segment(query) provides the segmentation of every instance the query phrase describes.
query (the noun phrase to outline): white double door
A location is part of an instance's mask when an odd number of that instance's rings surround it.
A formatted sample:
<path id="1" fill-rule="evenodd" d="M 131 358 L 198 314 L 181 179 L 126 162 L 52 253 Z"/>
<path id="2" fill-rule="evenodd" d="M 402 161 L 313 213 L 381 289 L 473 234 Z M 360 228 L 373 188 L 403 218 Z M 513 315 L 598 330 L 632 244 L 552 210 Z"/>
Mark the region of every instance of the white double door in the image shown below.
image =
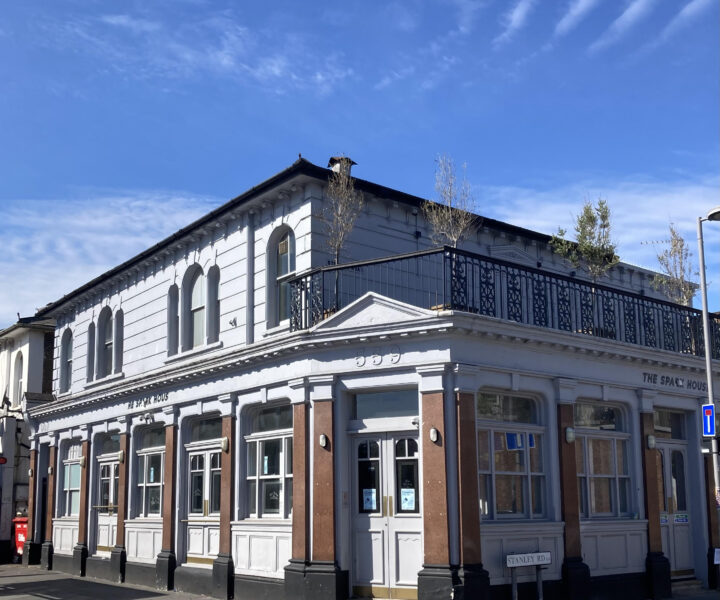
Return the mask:
<path id="1" fill-rule="evenodd" d="M 387 598 L 417 598 L 417 576 L 422 567 L 422 512 L 420 488 L 420 456 L 416 431 L 357 436 L 352 446 L 353 494 L 353 591 L 356 596 Z"/>
<path id="2" fill-rule="evenodd" d="M 668 442 L 664 443 L 658 442 L 657 447 L 659 454 L 658 470 L 661 529 L 663 552 L 669 559 L 673 576 L 690 576 L 694 571 L 692 547 L 692 521 L 690 509 L 690 497 L 687 485 L 687 448 L 686 444 Z"/>
<path id="3" fill-rule="evenodd" d="M 116 541 L 117 527 L 119 464 L 116 460 L 106 460 L 98 459 L 97 498 L 97 503 L 93 508 L 96 515 L 96 550 L 97 554 L 109 553 L 115 545 Z"/>

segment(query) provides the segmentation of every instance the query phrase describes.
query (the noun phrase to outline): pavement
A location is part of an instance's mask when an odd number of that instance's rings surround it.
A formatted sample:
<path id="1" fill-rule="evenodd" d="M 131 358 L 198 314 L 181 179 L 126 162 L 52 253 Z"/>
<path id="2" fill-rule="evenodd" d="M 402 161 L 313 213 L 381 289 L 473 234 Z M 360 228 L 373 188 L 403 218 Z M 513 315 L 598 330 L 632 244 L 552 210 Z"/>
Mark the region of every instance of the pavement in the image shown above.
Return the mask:
<path id="1" fill-rule="evenodd" d="M 34 567 L 26 567 L 16 564 L 0 564 L 0 598 L 7 600 L 156 600 L 171 598 L 177 600 L 208 600 L 208 597 L 175 592 L 164 592 L 153 589 L 125 584 L 116 584 L 94 579 L 76 577 L 56 571 L 49 571 Z M 672 591 L 674 600 L 720 600 L 720 590 L 676 589 Z"/>

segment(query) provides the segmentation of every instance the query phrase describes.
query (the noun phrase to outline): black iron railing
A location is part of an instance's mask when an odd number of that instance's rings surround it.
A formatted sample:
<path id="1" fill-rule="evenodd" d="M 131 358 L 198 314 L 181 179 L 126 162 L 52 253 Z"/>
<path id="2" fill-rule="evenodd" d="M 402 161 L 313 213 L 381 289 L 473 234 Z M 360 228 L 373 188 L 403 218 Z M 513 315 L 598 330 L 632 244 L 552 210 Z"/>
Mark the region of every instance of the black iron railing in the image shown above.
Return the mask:
<path id="1" fill-rule="evenodd" d="M 702 313 L 698 310 L 597 284 L 446 247 L 408 254 L 317 269 L 291 279 L 291 330 L 310 328 L 370 291 L 423 308 L 459 310 L 535 326 L 577 333 L 693 355 L 704 355 Z M 712 353 L 714 358 L 720 358 L 720 321 L 711 317 Z"/>

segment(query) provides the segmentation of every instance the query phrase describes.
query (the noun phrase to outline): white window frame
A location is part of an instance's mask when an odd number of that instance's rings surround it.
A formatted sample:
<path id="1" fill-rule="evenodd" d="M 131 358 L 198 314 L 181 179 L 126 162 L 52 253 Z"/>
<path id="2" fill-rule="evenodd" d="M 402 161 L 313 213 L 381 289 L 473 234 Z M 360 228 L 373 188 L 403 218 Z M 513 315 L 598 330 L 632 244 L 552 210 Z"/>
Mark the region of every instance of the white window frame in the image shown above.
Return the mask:
<path id="1" fill-rule="evenodd" d="M 633 483 L 630 439 L 631 435 L 627 430 L 628 419 L 626 411 L 618 405 L 610 405 L 589 401 L 578 401 L 577 404 L 598 406 L 613 409 L 618 413 L 622 430 L 605 430 L 575 426 L 576 444 L 576 452 L 582 451 L 582 472 L 577 472 L 579 512 L 581 520 L 614 519 L 624 519 L 631 518 L 633 514 L 633 498 L 632 487 Z M 614 474 L 592 474 L 590 469 L 591 461 L 592 440 L 610 441 L 612 445 L 612 462 Z M 592 508 L 591 487 L 592 480 L 611 480 L 612 502 L 615 508 L 610 512 L 594 512 Z M 617 447 L 619 441 L 623 444 L 627 474 L 619 473 L 617 458 Z M 623 512 L 620 508 L 620 480 L 626 481 L 626 494 L 627 510 Z M 578 466 L 576 457 L 576 472 Z"/>
<path id="2" fill-rule="evenodd" d="M 118 451 L 97 456 L 97 500 L 98 504 L 94 507 L 97 511 L 99 515 L 116 515 L 118 506 L 119 480 L 119 468 Z M 102 484 L 104 479 L 109 481 L 108 505 L 100 504 L 102 501 Z M 109 479 L 102 476 L 103 467 L 109 467 L 110 471 Z"/>
<path id="3" fill-rule="evenodd" d="M 65 393 L 70 391 L 72 380 L 72 366 L 73 336 L 71 331 L 68 329 L 63 334 L 61 343 L 60 372 L 60 393 Z"/>
<path id="4" fill-rule="evenodd" d="M 136 518 L 156 518 L 162 515 L 163 508 L 164 490 L 165 448 L 161 446 L 142 448 L 136 451 L 137 459 L 136 494 L 137 503 Z M 160 455 L 160 474 L 159 481 L 154 483 L 147 482 L 147 465 L 150 457 Z M 150 513 L 147 506 L 147 497 L 148 489 L 152 487 L 159 487 L 160 491 L 160 507 L 157 513 Z M 139 479 L 142 473 L 142 481 Z"/>
<path id="5" fill-rule="evenodd" d="M 63 470 L 62 505 L 60 511 L 60 517 L 75 517 L 79 516 L 79 512 L 80 492 L 82 483 L 82 471 L 81 462 L 82 448 L 81 444 L 71 444 L 66 447 L 65 452 L 66 458 L 62 460 Z M 69 471 L 74 465 L 80 470 L 79 474 L 78 487 L 70 487 L 70 482 Z M 78 513 L 71 513 L 72 502 L 71 501 L 72 493 L 76 493 L 78 498 Z"/>
<path id="6" fill-rule="evenodd" d="M 189 519 L 219 519 L 220 513 L 220 505 L 217 511 L 212 511 L 212 482 L 213 472 L 220 472 L 222 459 L 221 438 L 212 439 L 189 443 L 185 445 L 187 462 L 186 472 L 187 478 L 186 510 Z M 203 509 L 202 513 L 192 511 L 192 473 L 191 468 L 193 456 L 203 456 Z M 216 469 L 211 467 L 212 457 L 214 453 L 218 455 L 220 463 Z"/>
<path id="7" fill-rule="evenodd" d="M 189 325 L 188 332 L 189 338 L 188 349 L 194 349 L 206 344 L 207 328 L 207 303 L 206 278 L 202 271 L 198 270 L 190 280 L 188 304 L 188 309 Z M 196 314 L 200 312 L 201 316 L 199 321 L 202 326 L 202 331 L 196 336 L 195 328 Z M 199 304 L 195 305 L 194 292 L 197 286 L 200 296 Z"/>
<path id="8" fill-rule="evenodd" d="M 20 350 L 15 356 L 13 368 L 14 368 L 13 375 L 13 406 L 17 407 L 21 405 L 23 384 L 24 378 L 25 362 L 23 353 Z"/>
<path id="9" fill-rule="evenodd" d="M 548 520 L 548 498 L 547 445 L 547 429 L 542 423 L 541 400 L 534 396 L 489 390 L 480 390 L 475 396 L 476 426 L 476 437 L 482 431 L 488 432 L 488 469 L 480 469 L 479 456 L 477 458 L 479 484 L 482 477 L 487 478 L 487 506 L 483 508 L 481 498 L 481 517 L 483 521 Z M 520 398 L 530 401 L 534 404 L 537 423 L 524 423 L 482 418 L 477 413 L 479 397 L 484 394 Z M 497 471 L 494 462 L 495 434 L 523 434 L 525 442 L 523 471 Z M 522 514 L 497 514 L 496 475 L 523 477 L 523 505 L 525 509 Z M 531 471 L 529 435 L 540 436 L 541 471 Z M 533 513 L 532 490 L 533 478 L 541 477 L 542 513 Z"/>
<path id="10" fill-rule="evenodd" d="M 290 519 L 292 514 L 292 449 L 293 429 L 288 428 L 255 433 L 245 436 L 246 448 L 246 469 L 245 474 L 246 496 L 246 518 L 263 519 Z M 280 441 L 279 474 L 263 474 L 261 451 L 263 444 L 271 441 Z M 262 509 L 262 491 L 264 482 L 279 480 L 280 488 L 278 513 L 265 513 Z M 253 445 L 255 449 L 255 475 L 251 474 L 250 464 Z M 254 485 L 254 499 L 255 511 L 251 510 L 252 506 L 250 495 Z"/>

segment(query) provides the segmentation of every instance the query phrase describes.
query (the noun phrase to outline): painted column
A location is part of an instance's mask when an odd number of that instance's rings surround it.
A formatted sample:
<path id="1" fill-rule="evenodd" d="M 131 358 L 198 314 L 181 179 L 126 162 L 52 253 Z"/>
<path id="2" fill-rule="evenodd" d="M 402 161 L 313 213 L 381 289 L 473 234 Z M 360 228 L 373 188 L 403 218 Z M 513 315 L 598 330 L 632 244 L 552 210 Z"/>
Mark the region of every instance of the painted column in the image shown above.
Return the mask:
<path id="1" fill-rule="evenodd" d="M 118 488 L 117 509 L 116 539 L 114 547 L 111 552 L 111 570 L 116 581 L 123 582 L 125 578 L 126 550 L 125 547 L 125 520 L 127 519 L 128 497 L 129 448 L 130 442 L 130 434 L 121 432 L 119 440 Z"/>
<path id="2" fill-rule="evenodd" d="M 22 561 L 23 565 L 38 564 L 40 560 L 41 543 L 35 534 L 36 525 L 39 515 L 36 515 L 36 505 L 37 483 L 39 479 L 37 476 L 38 453 L 35 447 L 35 441 L 31 439 L 32 449 L 30 450 L 28 479 L 27 536 L 23 550 Z"/>
<path id="3" fill-rule="evenodd" d="M 81 448 L 80 471 L 80 490 L 78 524 L 78 540 L 76 545 L 73 550 L 73 574 L 85 577 L 88 552 L 88 515 L 89 493 L 89 477 L 91 453 L 90 450 L 91 443 L 87 438 L 82 441 Z M 87 427 L 84 432 L 87 436 Z"/>
<path id="4" fill-rule="evenodd" d="M 719 585 L 719 581 L 720 575 L 719 571 L 720 567 L 714 564 L 714 559 L 715 549 L 720 547 L 720 535 L 718 519 L 717 500 L 714 493 L 715 487 L 715 476 L 712 455 L 703 454 L 706 488 L 706 501 L 708 525 L 708 530 L 710 546 L 708 552 L 708 584 L 710 589 L 717 589 Z"/>
<path id="5" fill-rule="evenodd" d="M 577 449 L 574 439 L 574 406 L 577 394 L 575 381 L 568 379 L 556 379 L 557 419 L 558 450 L 561 491 L 561 511 L 564 524 L 564 559 L 562 567 L 562 577 L 568 599 L 588 598 L 590 590 L 590 569 L 582 560 L 578 482 L 576 456 Z"/>
<path id="6" fill-rule="evenodd" d="M 456 411 L 458 470 L 457 476 L 458 486 L 460 557 L 461 578 L 464 582 L 464 594 L 466 598 L 489 598 L 489 574 L 482 566 L 481 545 L 481 521 L 478 483 L 477 434 L 474 391 L 456 391 L 455 399 Z"/>
<path id="7" fill-rule="evenodd" d="M 232 598 L 234 593 L 234 566 L 231 551 L 231 524 L 234 505 L 234 457 L 235 417 L 230 414 L 222 417 L 222 431 L 223 447 L 221 453 L 220 518 L 218 555 L 213 562 L 213 596 L 217 598 Z"/>
<path id="8" fill-rule="evenodd" d="M 289 382 L 290 388 L 298 392 L 298 398 L 293 400 L 293 496 L 292 519 L 292 540 L 291 559 L 285 569 L 285 594 L 287 598 L 304 598 L 305 584 L 305 570 L 310 558 L 309 511 L 310 504 L 309 499 L 308 475 L 309 471 L 308 440 L 308 407 L 306 403 L 305 385 L 303 380 Z"/>
<path id="9" fill-rule="evenodd" d="M 642 460 L 645 510 L 645 515 L 648 522 L 648 553 L 646 559 L 646 569 L 652 599 L 671 597 L 671 572 L 669 560 L 663 555 L 660 519 L 659 481 L 657 475 L 660 458 L 658 450 L 649 448 L 649 436 L 654 436 L 654 425 L 653 402 L 655 395 L 654 391 L 644 390 L 638 390 L 637 394 L 641 404 L 640 411 L 641 438 L 640 447 Z"/>
<path id="10" fill-rule="evenodd" d="M 337 563 L 335 539 L 336 523 L 335 475 L 334 402 L 334 376 L 309 378 L 313 426 L 310 445 L 312 456 L 312 533 L 311 560 L 306 569 L 306 597 L 314 599 L 345 598 L 348 592 L 348 573 L 340 570 Z"/>
<path id="11" fill-rule="evenodd" d="M 174 590 L 174 573 L 176 566 L 175 543 L 175 527 L 174 516 L 177 492 L 175 478 L 177 458 L 177 437 L 178 429 L 176 423 L 172 422 L 165 425 L 165 444 L 163 484 L 162 531 L 162 549 L 156 560 L 156 587 L 165 590 Z"/>
<path id="12" fill-rule="evenodd" d="M 56 483 L 57 479 L 56 475 L 57 465 L 57 447 L 53 438 L 49 447 L 48 469 L 46 513 L 45 516 L 46 521 L 45 528 L 45 539 L 42 546 L 41 555 L 41 566 L 48 570 L 52 569 L 53 560 L 53 517 L 55 513 Z"/>

